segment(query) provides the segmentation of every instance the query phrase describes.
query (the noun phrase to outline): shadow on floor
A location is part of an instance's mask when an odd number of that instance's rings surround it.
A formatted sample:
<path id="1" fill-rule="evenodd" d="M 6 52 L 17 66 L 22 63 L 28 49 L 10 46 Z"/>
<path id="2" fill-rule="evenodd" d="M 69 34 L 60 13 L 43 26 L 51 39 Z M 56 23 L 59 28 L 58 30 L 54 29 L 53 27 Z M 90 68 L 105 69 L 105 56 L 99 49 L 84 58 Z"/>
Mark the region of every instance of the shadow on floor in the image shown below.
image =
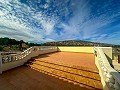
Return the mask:
<path id="1" fill-rule="evenodd" d="M 90 89 L 85 87 L 81 85 L 78 85 L 65 81 L 62 80 L 46 74 L 44 74 L 40 72 L 30 68 L 23 66 L 7 71 L 2 73 L 4 74 L 0 75 L 0 90 L 92 90 L 94 89 Z"/>

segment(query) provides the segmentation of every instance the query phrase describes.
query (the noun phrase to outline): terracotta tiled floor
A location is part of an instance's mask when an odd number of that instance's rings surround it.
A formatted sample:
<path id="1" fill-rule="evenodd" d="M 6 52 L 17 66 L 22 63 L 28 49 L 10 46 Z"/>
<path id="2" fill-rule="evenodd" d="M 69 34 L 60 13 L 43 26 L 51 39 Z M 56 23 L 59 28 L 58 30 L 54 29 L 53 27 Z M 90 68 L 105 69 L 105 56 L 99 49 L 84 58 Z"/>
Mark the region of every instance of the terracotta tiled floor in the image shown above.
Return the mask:
<path id="1" fill-rule="evenodd" d="M 5 72 L 1 75 L 0 76 L 0 90 L 92 90 L 85 87 L 82 87 L 78 85 L 73 84 L 63 80 L 61 80 L 50 75 L 45 74 L 29 68 L 27 67 L 22 66 Z"/>
<path id="2" fill-rule="evenodd" d="M 55 53 L 47 54 L 38 56 L 37 59 L 45 60 L 46 61 L 52 62 L 55 63 L 53 62 L 58 63 L 67 64 L 76 66 L 80 66 L 90 68 L 96 70 L 98 70 L 95 64 L 94 54 L 86 53 L 76 53 L 72 52 L 74 53 L 70 52 L 57 52 Z"/>

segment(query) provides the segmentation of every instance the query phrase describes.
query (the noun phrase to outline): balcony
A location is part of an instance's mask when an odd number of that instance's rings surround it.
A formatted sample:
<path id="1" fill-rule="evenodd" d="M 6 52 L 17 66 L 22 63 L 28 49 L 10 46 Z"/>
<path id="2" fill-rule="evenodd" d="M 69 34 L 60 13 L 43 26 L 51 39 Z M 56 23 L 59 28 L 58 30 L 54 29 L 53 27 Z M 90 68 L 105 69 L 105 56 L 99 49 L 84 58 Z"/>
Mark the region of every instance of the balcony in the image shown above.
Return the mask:
<path id="1" fill-rule="evenodd" d="M 112 90 L 114 89 L 119 90 L 119 85 L 120 87 L 119 80 L 119 75 L 113 68 L 109 66 L 108 59 L 105 57 L 110 56 L 111 56 L 111 48 L 107 48 L 89 47 L 46 47 L 43 46 L 39 47 L 32 47 L 18 55 L 2 55 L 0 60 L 1 62 L 0 66 L 1 68 L 0 83 L 0 89 L 3 90 L 14 90 L 18 89 L 23 90 L 34 90 L 32 89 L 39 90 L 89 90 L 100 90 L 104 89 L 105 90 Z M 105 62 L 103 61 L 108 60 Z M 95 56 L 94 54 L 95 51 Z"/>

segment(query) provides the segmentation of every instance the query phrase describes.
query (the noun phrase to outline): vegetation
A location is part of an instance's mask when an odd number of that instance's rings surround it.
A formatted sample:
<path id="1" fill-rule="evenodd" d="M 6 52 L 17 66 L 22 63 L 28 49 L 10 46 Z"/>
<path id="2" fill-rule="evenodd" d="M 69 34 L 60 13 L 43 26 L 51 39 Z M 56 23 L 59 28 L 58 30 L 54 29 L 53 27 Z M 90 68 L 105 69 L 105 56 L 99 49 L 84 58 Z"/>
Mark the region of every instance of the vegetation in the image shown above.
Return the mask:
<path id="1" fill-rule="evenodd" d="M 11 39 L 6 37 L 4 38 L 0 38 L 0 51 L 8 51 L 6 52 L 11 51 L 21 51 L 32 46 L 37 46 L 41 44 L 39 44 L 29 43 L 22 40 L 18 41 L 14 39 Z"/>

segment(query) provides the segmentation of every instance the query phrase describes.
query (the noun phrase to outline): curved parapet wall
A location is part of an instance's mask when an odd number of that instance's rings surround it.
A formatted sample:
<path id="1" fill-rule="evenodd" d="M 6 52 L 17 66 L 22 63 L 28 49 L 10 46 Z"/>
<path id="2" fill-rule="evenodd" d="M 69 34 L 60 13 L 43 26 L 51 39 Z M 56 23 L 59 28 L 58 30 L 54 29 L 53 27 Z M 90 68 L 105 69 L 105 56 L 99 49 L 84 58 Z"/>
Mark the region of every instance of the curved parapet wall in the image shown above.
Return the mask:
<path id="1" fill-rule="evenodd" d="M 115 70 L 111 67 L 111 63 L 112 65 L 111 61 L 113 60 L 109 60 L 112 58 L 112 48 L 110 47 L 95 47 L 94 49 L 95 57 L 95 61 L 96 65 L 99 70 L 99 75 L 100 73 L 101 80 L 103 87 L 104 90 L 120 90 L 120 74 Z"/>
<path id="2" fill-rule="evenodd" d="M 38 55 L 47 53 L 56 52 L 58 50 L 57 47 L 49 46 L 38 46 L 40 47 L 36 46 L 35 47 L 31 47 L 26 50 L 23 52 L 19 54 L 9 55 L 0 55 L 0 73 L 2 73 L 4 71 L 17 67 L 22 65 L 26 62 L 33 57 L 38 56 Z"/>

